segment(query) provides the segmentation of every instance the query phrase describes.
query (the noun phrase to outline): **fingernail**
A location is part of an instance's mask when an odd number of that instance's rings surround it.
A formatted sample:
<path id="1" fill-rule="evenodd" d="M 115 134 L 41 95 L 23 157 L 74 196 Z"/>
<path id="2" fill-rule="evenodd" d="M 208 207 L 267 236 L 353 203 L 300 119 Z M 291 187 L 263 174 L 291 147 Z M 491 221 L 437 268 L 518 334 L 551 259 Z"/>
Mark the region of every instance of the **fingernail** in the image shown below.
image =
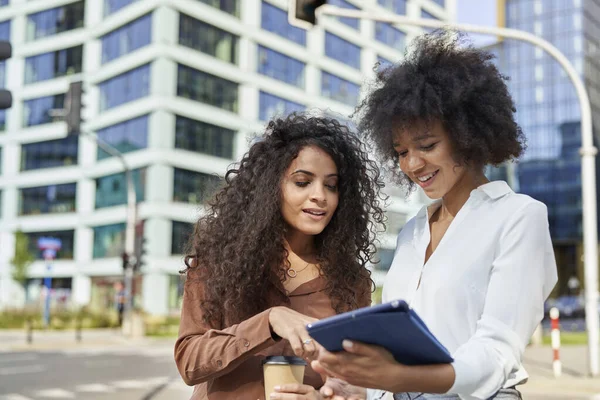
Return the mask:
<path id="1" fill-rule="evenodd" d="M 352 348 L 353 346 L 353 342 L 352 342 L 348 340 L 344 340 L 343 343 L 343 347 L 348 348 Z"/>
<path id="2" fill-rule="evenodd" d="M 279 391 L 281 388 L 281 386 L 276 386 L 275 385 L 274 390 Z"/>

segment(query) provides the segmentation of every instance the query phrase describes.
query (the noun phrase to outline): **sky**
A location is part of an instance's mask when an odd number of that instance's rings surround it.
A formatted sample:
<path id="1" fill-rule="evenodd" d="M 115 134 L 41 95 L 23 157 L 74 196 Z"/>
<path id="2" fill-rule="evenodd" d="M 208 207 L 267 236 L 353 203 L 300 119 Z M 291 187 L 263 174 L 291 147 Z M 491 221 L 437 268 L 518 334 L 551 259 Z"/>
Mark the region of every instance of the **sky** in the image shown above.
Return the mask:
<path id="1" fill-rule="evenodd" d="M 470 24 L 496 26 L 497 24 L 497 19 L 496 0 L 456 0 L 457 4 L 457 22 Z M 469 34 L 476 45 L 484 45 L 493 43 L 496 39 L 492 36 Z"/>

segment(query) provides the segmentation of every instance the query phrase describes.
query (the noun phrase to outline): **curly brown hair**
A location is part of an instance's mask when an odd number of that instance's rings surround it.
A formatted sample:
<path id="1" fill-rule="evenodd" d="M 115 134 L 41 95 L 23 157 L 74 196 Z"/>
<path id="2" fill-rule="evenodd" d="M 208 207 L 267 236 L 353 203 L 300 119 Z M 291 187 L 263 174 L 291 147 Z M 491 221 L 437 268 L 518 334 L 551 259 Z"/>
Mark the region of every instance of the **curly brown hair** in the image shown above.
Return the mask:
<path id="1" fill-rule="evenodd" d="M 360 118 L 358 129 L 373 145 L 384 166 L 399 180 L 400 184 L 411 189 L 415 184 L 398 169 L 398 158 L 393 146 L 393 138 L 399 131 L 408 130 L 420 122 L 430 123 L 441 121 L 450 138 L 457 163 L 481 168 L 487 164 L 497 165 L 512 158 L 519 158 L 525 148 L 525 138 L 514 117 L 515 107 L 505 82 L 508 78 L 501 74 L 492 61 L 494 57 L 491 53 L 473 47 L 465 36 L 452 31 L 438 30 L 414 39 L 402 62 L 378 71 L 374 84 L 374 89 L 357 108 L 356 113 Z"/>
<path id="2" fill-rule="evenodd" d="M 329 224 L 315 239 L 317 258 L 322 275 L 327 281 L 326 291 L 337 313 L 358 307 L 355 300 L 367 287 L 372 288 L 373 284 L 366 266 L 374 258 L 376 234 L 382 227 L 384 216 L 380 203 L 383 199 L 379 191 L 383 185 L 377 165 L 370 160 L 363 144 L 349 129 L 334 119 L 309 116 L 296 112 L 287 117 L 270 121 L 265 132 L 236 165 L 228 170 L 225 177 L 225 185 L 208 204 L 206 212 L 198 220 L 188 246 L 185 272 L 200 269 L 202 280 L 206 283 L 204 297 L 201 303 L 206 321 L 220 323 L 224 322 L 237 323 L 270 307 L 269 300 L 276 293 L 280 293 L 279 304 L 288 303 L 283 286 L 285 266 L 290 266 L 284 244 L 286 226 L 281 211 L 281 181 L 286 170 L 305 146 L 317 146 L 331 156 L 339 171 L 339 204 Z"/>

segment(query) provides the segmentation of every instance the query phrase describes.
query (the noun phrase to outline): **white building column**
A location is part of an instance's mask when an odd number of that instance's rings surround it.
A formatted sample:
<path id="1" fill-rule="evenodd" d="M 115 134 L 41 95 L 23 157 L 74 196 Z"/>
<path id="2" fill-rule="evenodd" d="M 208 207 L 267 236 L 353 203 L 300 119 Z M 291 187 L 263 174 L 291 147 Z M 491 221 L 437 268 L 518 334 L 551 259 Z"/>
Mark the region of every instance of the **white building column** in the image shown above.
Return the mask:
<path id="1" fill-rule="evenodd" d="M 143 309 L 147 312 L 154 315 L 166 315 L 168 312 L 168 299 L 169 279 L 169 275 L 161 271 L 153 271 L 144 274 L 143 288 L 142 292 L 143 296 Z"/>

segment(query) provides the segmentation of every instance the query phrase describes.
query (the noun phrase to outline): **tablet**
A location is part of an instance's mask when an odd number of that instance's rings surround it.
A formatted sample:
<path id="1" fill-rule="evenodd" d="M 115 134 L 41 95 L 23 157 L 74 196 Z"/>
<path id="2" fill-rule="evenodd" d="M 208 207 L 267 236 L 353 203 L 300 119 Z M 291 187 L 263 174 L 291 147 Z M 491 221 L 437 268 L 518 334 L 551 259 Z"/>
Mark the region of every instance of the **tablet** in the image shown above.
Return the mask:
<path id="1" fill-rule="evenodd" d="M 398 362 L 407 365 L 421 365 L 451 363 L 453 359 L 448 351 L 435 337 L 429 330 L 414 310 L 410 309 L 405 301 L 398 300 L 344 313 L 309 324 L 307 328 L 309 335 L 330 352 L 343 351 L 342 342 L 345 339 L 381 346 L 390 351 Z"/>

